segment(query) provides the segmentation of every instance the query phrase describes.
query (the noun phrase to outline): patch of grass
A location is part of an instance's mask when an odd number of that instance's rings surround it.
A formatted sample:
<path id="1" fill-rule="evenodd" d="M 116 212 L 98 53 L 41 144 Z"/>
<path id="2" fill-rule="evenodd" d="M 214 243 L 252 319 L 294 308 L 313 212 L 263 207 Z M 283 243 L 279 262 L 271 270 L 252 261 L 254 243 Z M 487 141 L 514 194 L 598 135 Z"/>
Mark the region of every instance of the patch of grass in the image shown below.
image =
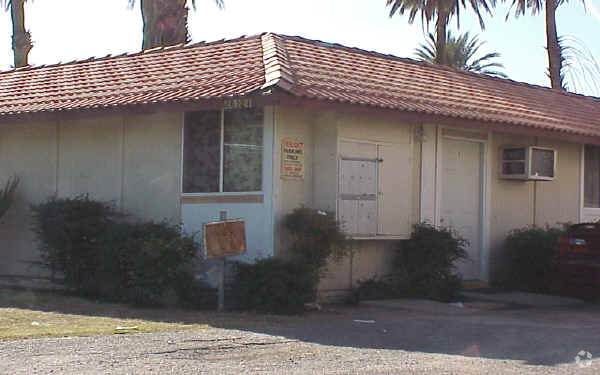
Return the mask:
<path id="1" fill-rule="evenodd" d="M 179 330 L 195 328 L 206 328 L 206 325 L 157 322 L 135 319 L 119 319 L 95 316 L 90 316 L 67 314 L 12 308 L 0 308 L 0 339 L 14 339 L 56 336 L 76 336 L 109 335 L 117 332 L 138 333 L 144 333 L 171 330 Z M 116 330 L 116 326 L 131 327 L 136 326 L 138 329 L 121 331 Z"/>
<path id="2" fill-rule="evenodd" d="M 263 329 L 297 322 L 302 318 L 294 316 L 285 317 L 247 313 L 217 313 L 213 311 L 204 311 L 169 308 L 141 308 L 125 304 L 107 303 L 83 298 L 59 292 L 40 291 L 24 289 L 0 288 L 0 340 L 48 337 L 108 335 L 115 334 L 117 326 L 131 327 L 136 325 L 138 330 L 130 330 L 126 333 L 141 333 L 195 329 L 206 329 L 212 327 L 231 329 Z"/>

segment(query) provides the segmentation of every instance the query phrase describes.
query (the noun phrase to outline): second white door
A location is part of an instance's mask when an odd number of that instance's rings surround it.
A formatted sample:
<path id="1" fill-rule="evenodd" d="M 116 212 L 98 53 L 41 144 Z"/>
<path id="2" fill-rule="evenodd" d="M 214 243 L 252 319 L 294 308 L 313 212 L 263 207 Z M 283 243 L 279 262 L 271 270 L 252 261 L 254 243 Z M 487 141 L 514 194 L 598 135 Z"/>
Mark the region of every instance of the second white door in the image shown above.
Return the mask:
<path id="1" fill-rule="evenodd" d="M 444 138 L 442 146 L 442 161 L 440 225 L 454 229 L 462 237 L 469 242 L 467 249 L 469 260 L 458 262 L 457 267 L 464 280 L 477 280 L 481 278 L 482 208 L 483 143 L 469 141 Z"/>

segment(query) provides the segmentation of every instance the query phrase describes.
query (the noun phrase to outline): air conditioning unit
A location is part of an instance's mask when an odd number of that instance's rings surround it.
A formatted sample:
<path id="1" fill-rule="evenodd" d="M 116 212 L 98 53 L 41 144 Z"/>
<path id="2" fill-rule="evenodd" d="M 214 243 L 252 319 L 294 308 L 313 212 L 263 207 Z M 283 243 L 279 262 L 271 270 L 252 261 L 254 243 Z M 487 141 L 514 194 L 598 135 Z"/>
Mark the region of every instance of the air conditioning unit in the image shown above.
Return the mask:
<path id="1" fill-rule="evenodd" d="M 537 146 L 509 146 L 501 148 L 501 155 L 500 177 L 506 179 L 531 180 L 548 181 L 554 179 L 556 167 L 556 150 Z"/>

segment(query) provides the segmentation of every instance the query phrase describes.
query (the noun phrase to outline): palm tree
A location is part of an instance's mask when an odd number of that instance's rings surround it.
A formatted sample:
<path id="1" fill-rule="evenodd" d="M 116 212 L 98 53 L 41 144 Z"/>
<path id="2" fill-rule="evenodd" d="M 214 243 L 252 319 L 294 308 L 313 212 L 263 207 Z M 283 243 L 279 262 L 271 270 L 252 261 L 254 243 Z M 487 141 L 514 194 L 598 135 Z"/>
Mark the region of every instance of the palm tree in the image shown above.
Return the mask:
<path id="1" fill-rule="evenodd" d="M 187 26 L 188 20 L 188 9 L 186 5 L 187 0 L 140 0 L 143 23 L 143 40 L 142 49 L 145 49 L 188 42 L 189 38 Z M 224 0 L 215 0 L 216 5 L 221 9 L 224 5 Z M 135 5 L 136 0 L 128 0 L 130 8 Z M 195 0 L 192 0 L 192 4 L 195 9 Z"/>
<path id="2" fill-rule="evenodd" d="M 26 66 L 28 65 L 28 56 L 32 48 L 31 34 L 25 29 L 25 17 L 24 4 L 26 0 L 2 0 L 2 3 L 5 7 L 6 11 L 10 10 L 11 14 L 13 32 L 12 39 L 12 45 L 14 56 L 14 67 L 16 68 Z"/>
<path id="3" fill-rule="evenodd" d="M 565 89 L 563 75 L 563 50 L 560 43 L 557 31 L 556 20 L 556 11 L 559 6 L 569 0 L 512 0 L 511 9 L 515 6 L 515 17 L 525 14 L 529 9 L 532 14 L 539 13 L 545 4 L 546 31 L 547 49 L 549 65 L 548 70 L 552 88 L 561 89 Z M 580 0 L 585 3 L 586 0 Z"/>
<path id="4" fill-rule="evenodd" d="M 502 69 L 505 67 L 500 63 L 491 60 L 501 57 L 500 53 L 495 52 L 485 54 L 480 57 L 476 57 L 480 48 L 486 43 L 480 41 L 476 35 L 471 38 L 468 32 L 456 37 L 452 36 L 449 31 L 446 39 L 445 49 L 441 51 L 437 49 L 436 38 L 432 33 L 429 33 L 426 43 L 422 44 L 415 51 L 416 59 L 433 63 L 440 60 L 439 55 L 445 53 L 445 65 L 465 70 L 471 72 L 484 74 L 503 78 L 507 78 L 506 74 L 494 69 L 498 68 Z"/>
<path id="5" fill-rule="evenodd" d="M 444 50 L 447 32 L 447 26 L 452 16 L 456 14 L 457 20 L 457 25 L 459 25 L 461 7 L 466 8 L 468 3 L 478 18 L 481 28 L 484 29 L 485 27 L 481 12 L 482 10 L 491 15 L 491 10 L 496 4 L 496 0 L 386 0 L 386 6 L 391 7 L 389 15 L 391 17 L 395 14 L 408 14 L 411 25 L 418 14 L 420 14 L 422 20 L 428 24 L 435 19 L 436 25 L 436 48 L 441 51 Z M 440 54 L 436 63 L 444 64 L 445 54 Z"/>

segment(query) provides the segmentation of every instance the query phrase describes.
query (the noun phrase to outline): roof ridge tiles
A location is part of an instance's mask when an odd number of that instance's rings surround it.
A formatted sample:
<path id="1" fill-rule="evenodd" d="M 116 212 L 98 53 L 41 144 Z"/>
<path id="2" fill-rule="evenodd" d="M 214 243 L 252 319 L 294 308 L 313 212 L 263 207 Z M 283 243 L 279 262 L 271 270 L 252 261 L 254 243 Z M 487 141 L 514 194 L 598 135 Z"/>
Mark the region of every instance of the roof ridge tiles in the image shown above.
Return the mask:
<path id="1" fill-rule="evenodd" d="M 296 81 L 293 70 L 289 65 L 289 59 L 284 42 L 277 34 L 271 33 L 266 33 L 261 36 L 261 46 L 263 54 L 263 62 L 265 73 L 263 89 L 274 86 L 277 86 L 285 90 L 290 91 L 296 85 Z"/>

